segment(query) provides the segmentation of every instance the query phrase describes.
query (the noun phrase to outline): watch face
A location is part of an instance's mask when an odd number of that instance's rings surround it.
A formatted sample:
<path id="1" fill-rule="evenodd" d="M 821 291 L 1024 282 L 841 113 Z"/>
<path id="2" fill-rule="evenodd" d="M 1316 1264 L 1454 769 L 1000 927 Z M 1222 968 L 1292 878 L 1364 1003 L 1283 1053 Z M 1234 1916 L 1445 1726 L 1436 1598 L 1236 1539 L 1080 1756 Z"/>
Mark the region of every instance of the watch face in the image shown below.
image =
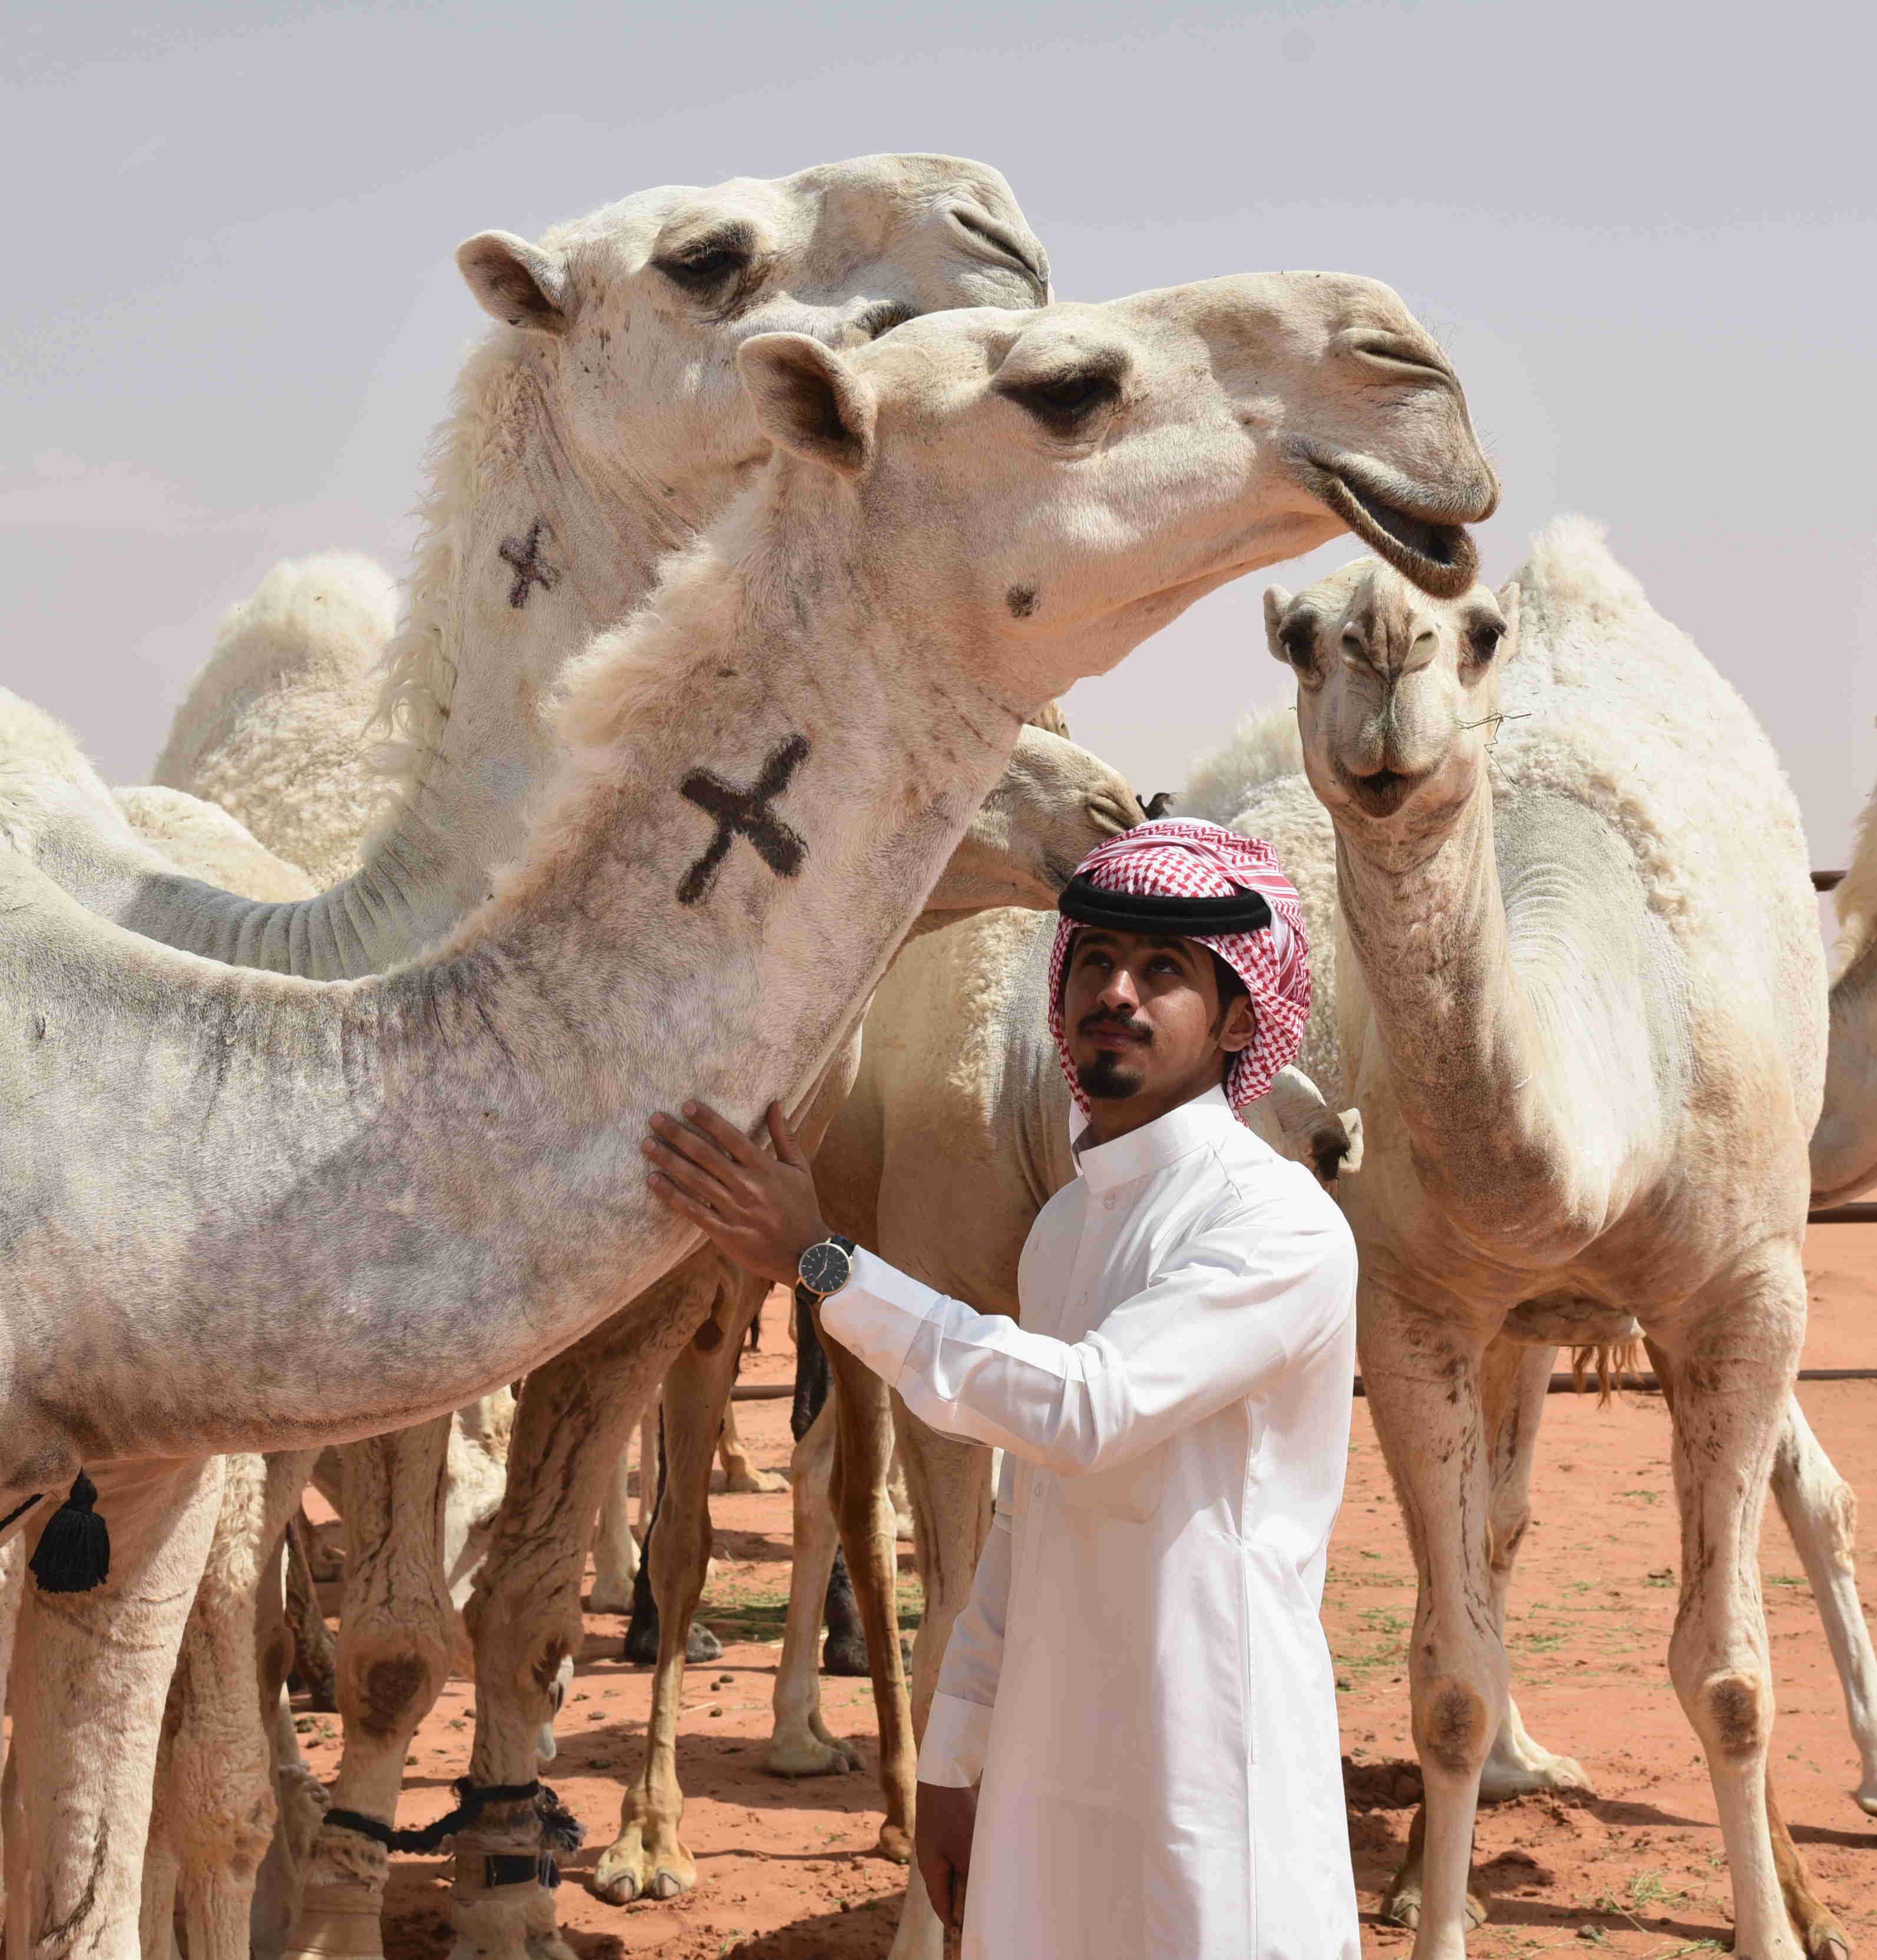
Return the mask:
<path id="1" fill-rule="evenodd" d="M 845 1249 L 825 1240 L 807 1248 L 800 1257 L 798 1270 L 801 1282 L 813 1291 L 824 1296 L 835 1292 L 845 1284 L 851 1274 L 851 1262 Z"/>

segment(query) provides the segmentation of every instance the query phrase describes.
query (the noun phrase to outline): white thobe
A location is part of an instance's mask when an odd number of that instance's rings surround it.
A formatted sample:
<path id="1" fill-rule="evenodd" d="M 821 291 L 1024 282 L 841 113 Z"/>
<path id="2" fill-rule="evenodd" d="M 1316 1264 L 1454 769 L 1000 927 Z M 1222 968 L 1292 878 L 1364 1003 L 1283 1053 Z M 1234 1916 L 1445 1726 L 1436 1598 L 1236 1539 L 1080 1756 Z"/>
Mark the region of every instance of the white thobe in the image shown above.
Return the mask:
<path id="1" fill-rule="evenodd" d="M 1020 1264 L 1020 1325 L 943 1297 L 863 1250 L 847 1286 L 824 1303 L 822 1327 L 879 1372 L 927 1424 L 1005 1450 L 994 1526 L 949 1645 L 919 1761 L 924 1781 L 981 1785 L 963 1936 L 963 1960 L 1356 1960 L 1359 1950 L 1331 1662 L 1319 1618 L 1327 1543 L 1344 1485 L 1354 1353 L 1355 1247 L 1340 1211 L 1312 1177 L 1239 1125 L 1221 1092 L 1207 1095 L 1113 1142 L 1081 1149 L 1079 1176 L 1044 1207 Z"/>

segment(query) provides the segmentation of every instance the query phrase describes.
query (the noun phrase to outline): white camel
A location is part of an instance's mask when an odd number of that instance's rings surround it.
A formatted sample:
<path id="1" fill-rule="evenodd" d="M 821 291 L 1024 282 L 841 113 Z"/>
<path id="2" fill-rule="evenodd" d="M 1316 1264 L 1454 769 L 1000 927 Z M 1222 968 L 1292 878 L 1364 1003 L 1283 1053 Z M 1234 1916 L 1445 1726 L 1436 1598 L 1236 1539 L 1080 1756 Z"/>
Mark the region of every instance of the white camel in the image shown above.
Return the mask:
<path id="1" fill-rule="evenodd" d="M 1272 840 L 1302 896 L 1312 934 L 1314 997 L 1302 1061 L 1328 1083 L 1342 1081 L 1337 1034 L 1336 836 L 1329 815 L 1309 787 L 1294 708 L 1287 702 L 1246 718 L 1232 741 L 1195 772 L 1180 809 Z M 1877 1658 L 1858 1596 L 1855 1556 L 1857 1497 L 1819 1446 L 1795 1395 L 1788 1401 L 1774 1456 L 1770 1488 L 1808 1575 L 1840 1684 L 1860 1770 L 1854 1799 L 1866 1812 L 1877 1815 Z M 1494 1365 L 1519 1370 L 1518 1386 L 1498 1403 L 1491 1535 L 1494 1577 L 1501 1599 L 1529 1522 L 1528 1484 L 1556 1351 L 1529 1308 L 1506 1335 L 1523 1351 Z M 1481 1797 L 1490 1802 L 1540 1789 L 1583 1786 L 1580 1766 L 1540 1747 L 1525 1733 L 1515 1704 L 1510 1703 L 1481 1777 Z M 1641 1329 L 1613 1324 L 1605 1332 L 1639 1338 Z M 1553 1319 L 1552 1334 L 1569 1338 L 1573 1331 L 1564 1319 Z"/>
<path id="2" fill-rule="evenodd" d="M 383 819 L 360 853 L 361 815 L 388 792 L 361 737 L 376 695 L 387 604 L 382 573 L 343 555 L 282 568 L 224 622 L 215 655 L 180 714 L 158 773 L 238 809 L 255 832 L 326 877 L 356 861 L 355 873 L 316 895 L 259 891 L 234 877 L 211 879 L 231 894 L 109 860 L 51 867 L 87 903 L 151 936 L 237 962 L 323 977 L 367 973 L 415 954 L 482 899 L 559 753 L 546 705 L 587 637 L 644 600 L 660 562 L 721 508 L 768 447 L 735 377 L 738 345 L 765 330 L 803 329 L 834 345 L 859 342 L 918 313 L 966 304 L 1026 305 L 1047 297 L 1046 262 L 1001 176 L 981 165 L 936 157 L 878 157 L 820 167 L 785 179 L 641 192 L 532 244 L 497 233 L 472 240 L 460 256 L 471 289 L 504 326 L 465 368 L 455 413 L 441 434 L 408 615 L 392 647 L 386 702 L 403 737 Z M 468 1562 L 446 1573 L 435 1548 L 464 1536 L 447 1468 L 453 1430 L 444 1421 L 343 1449 L 350 1539 L 338 1678 L 346 1742 L 334 1800 L 342 1810 L 390 1818 L 412 1735 L 443 1686 L 456 1645 L 451 1594 L 466 1590 Z M 336 1881 L 356 1862 L 339 1828 L 323 1833 L 310 1869 Z M 469 1521 L 485 1538 L 492 1509 Z"/>
<path id="3" fill-rule="evenodd" d="M 1834 1204 L 1855 1196 L 1877 1181 L 1877 792 L 1863 812 L 1851 865 L 1834 895 L 1841 933 L 1834 951 L 1830 995 L 1830 1028 L 1823 1107 L 1811 1142 L 1812 1199 L 1816 1206 Z"/>
<path id="4" fill-rule="evenodd" d="M 1007 756 L 1023 712 L 1098 670 L 1220 581 L 1353 525 L 1427 581 L 1449 590 L 1471 574 L 1468 521 L 1497 497 L 1447 364 L 1386 289 L 1339 275 L 1222 279 L 1096 307 L 928 317 L 844 357 L 803 335 L 761 336 L 737 359 L 775 456 L 730 515 L 660 581 L 656 602 L 590 658 L 560 724 L 572 752 L 514 870 L 435 953 L 381 976 L 331 985 L 199 963 L 97 918 L 38 868 L 75 826 L 110 836 L 122 819 L 52 730 L 17 704 L 5 803 L 4 963 L 20 1029 L 7 1096 L 9 1456 L 0 1495 L 35 1539 L 65 1514 L 40 1501 L 93 1463 L 116 1542 L 107 1584 L 46 1612 L 28 1590 L 15 1656 L 27 1694 L 8 1763 L 8 1943 L 50 1919 L 117 1960 L 132 1951 L 156 1712 L 218 1492 L 209 1454 L 370 1433 L 459 1406 L 577 1338 L 685 1252 L 691 1236 L 659 1220 L 635 1165 L 647 1110 L 700 1093 L 743 1118 L 813 1083 Z M 98 1631 L 134 1614 L 145 1695 L 118 1698 L 114 1749 L 60 1705 L 96 1669 Z M 516 313 L 556 343 L 574 286 L 515 243 L 502 248 Z"/>
<path id="5" fill-rule="evenodd" d="M 1797 1955 L 1769 1822 L 1766 1767 L 1774 1697 L 1756 1578 L 1757 1532 L 1804 1328 L 1805 1147 L 1819 1102 L 1825 1049 L 1825 984 L 1797 807 L 1768 743 L 1737 697 L 1611 558 L 1594 528 L 1567 519 L 1541 536 L 1514 583 L 1437 606 L 1405 591 L 1386 566 L 1361 561 L 1296 598 L 1274 587 L 1265 603 L 1271 651 L 1294 671 L 1306 772 L 1335 824 L 1341 943 L 1337 991 L 1345 1075 L 1363 1110 L 1366 1160 L 1342 1195 L 1360 1248 L 1360 1346 L 1370 1405 L 1403 1507 L 1421 1587 L 1409 1659 L 1414 1731 L 1427 1789 L 1415 1960 L 1448 1960 L 1465 1952 L 1469 1854 L 1479 1780 L 1510 1701 L 1491 1533 L 1494 1413 L 1487 1348 L 1507 1325 L 1546 1337 L 1639 1319 L 1671 1405 L 1683 1550 L 1681 1602 L 1669 1660 L 1678 1696 L 1706 1751 L 1732 1879 L 1736 1952 L 1763 1960 Z M 1814 1953 L 1844 1936 L 1820 1908 L 1802 1929 Z"/>

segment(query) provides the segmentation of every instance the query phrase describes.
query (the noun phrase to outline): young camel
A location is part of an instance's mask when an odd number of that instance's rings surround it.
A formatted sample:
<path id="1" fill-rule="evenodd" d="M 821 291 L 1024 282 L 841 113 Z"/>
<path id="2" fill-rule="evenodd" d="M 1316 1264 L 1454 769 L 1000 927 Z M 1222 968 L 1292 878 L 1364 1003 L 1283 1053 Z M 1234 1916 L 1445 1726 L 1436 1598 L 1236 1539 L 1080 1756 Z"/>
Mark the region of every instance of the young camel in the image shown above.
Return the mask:
<path id="1" fill-rule="evenodd" d="M 549 704 L 571 656 L 645 599 L 660 562 L 721 511 L 768 447 L 736 378 L 737 348 L 766 330 L 804 330 L 833 346 L 859 342 L 922 312 L 968 305 L 1028 306 L 1047 297 L 1047 263 L 1001 175 L 984 166 L 945 157 L 866 157 L 780 179 L 642 192 L 531 243 L 496 232 L 473 238 L 459 256 L 472 292 L 504 325 L 469 360 L 439 441 L 407 617 L 391 648 L 385 706 L 405 738 L 390 807 L 352 877 L 294 904 L 262 903 L 188 882 L 139 858 L 119 863 L 96 845 L 49 869 L 91 908 L 150 937 L 235 963 L 324 978 L 363 975 L 417 954 L 479 902 L 522 838 L 524 812 L 558 762 Z M 360 562 L 343 558 L 282 568 L 224 627 L 215 658 L 192 693 L 160 768 L 240 808 L 256 830 L 329 869 L 358 852 L 354 825 L 372 781 L 346 779 L 343 702 L 369 682 L 383 593 Z M 335 1803 L 371 1817 L 392 1817 L 411 1736 L 447 1679 L 456 1642 L 450 1583 L 437 1558 L 452 1428 L 447 1418 L 342 1450 L 352 1545 L 342 1616 L 339 1687 L 346 1741 Z M 322 1832 L 311 1870 L 336 1879 L 352 1857 L 338 1826 Z M 278 743 L 284 733 L 310 743 L 310 778 Z M 352 727 L 367 720 L 369 693 L 352 700 Z"/>
<path id="2" fill-rule="evenodd" d="M 29 1591 L 17 1633 L 21 1696 L 6 1804 L 9 1946 L 50 1920 L 113 1960 L 132 1952 L 157 1708 L 218 1497 L 214 1453 L 371 1433 L 456 1408 L 580 1338 L 689 1250 L 692 1236 L 657 1217 L 635 1163 L 647 1111 L 700 1093 L 745 1120 L 814 1082 L 1008 755 L 1023 714 L 1128 650 L 1218 583 L 1352 526 L 1431 584 L 1450 590 L 1471 575 L 1470 522 L 1497 498 L 1450 369 L 1388 289 L 1338 275 L 1219 279 L 1099 306 L 931 316 L 844 357 L 794 333 L 746 342 L 737 361 L 775 455 L 730 515 L 662 579 L 655 602 L 589 661 L 561 724 L 572 752 L 514 871 L 437 953 L 378 977 L 327 985 L 193 961 L 87 913 L 32 861 L 59 829 L 121 826 L 115 807 L 40 719 L 14 706 L 0 958 L 21 1029 L 8 1061 L 7 1425 L 0 1501 L 34 1540 L 81 1464 L 93 1465 L 115 1544 L 107 1583 L 46 1612 Z M 533 1728 L 477 1742 L 476 1781 L 504 1785 Z M 110 1644 L 113 1693 L 96 1698 L 101 1634 L 128 1616 L 138 1637 Z M 539 1840 L 533 1803 L 517 1802 L 517 1850 Z"/>
<path id="3" fill-rule="evenodd" d="M 1833 1204 L 1856 1196 L 1877 1181 L 1877 793 L 1863 813 L 1852 864 L 1834 896 L 1840 929 L 1830 991 L 1830 1028 L 1823 1108 L 1810 1144 L 1813 1204 Z"/>
<path id="4" fill-rule="evenodd" d="M 1774 1701 L 1757 1581 L 1757 1529 L 1804 1326 L 1805 1146 L 1819 1101 L 1825 1036 L 1823 975 L 1797 808 L 1767 742 L 1735 695 L 1613 562 L 1592 527 L 1567 519 L 1542 536 L 1514 584 L 1431 607 L 1367 560 L 1295 598 L 1276 588 L 1266 598 L 1271 651 L 1294 670 L 1306 772 L 1335 824 L 1341 946 L 1337 982 L 1344 1067 L 1363 1109 L 1366 1160 L 1342 1195 L 1362 1252 L 1358 1329 L 1369 1403 L 1401 1500 L 1420 1582 L 1409 1662 L 1414 1732 L 1427 1792 L 1415 1960 L 1449 1960 L 1465 1952 L 1469 1854 L 1480 1776 L 1508 1704 L 1506 1671 L 1486 1530 L 1493 1500 L 1487 1350 L 1508 1322 L 1637 1319 L 1671 1400 L 1683 1546 L 1682 1601 L 1669 1659 L 1678 1695 L 1707 1753 L 1733 1883 L 1736 1952 L 1754 1960 L 1796 1960 L 1769 1826 L 1765 1774 Z"/>

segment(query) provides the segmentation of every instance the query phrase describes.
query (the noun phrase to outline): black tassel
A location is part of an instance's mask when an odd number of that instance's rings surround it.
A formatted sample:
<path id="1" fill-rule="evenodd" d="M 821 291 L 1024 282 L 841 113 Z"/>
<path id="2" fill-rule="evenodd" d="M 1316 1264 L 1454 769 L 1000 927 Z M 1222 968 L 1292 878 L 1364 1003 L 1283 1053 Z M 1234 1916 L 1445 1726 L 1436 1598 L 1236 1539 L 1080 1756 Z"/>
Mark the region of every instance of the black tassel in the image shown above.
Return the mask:
<path id="1" fill-rule="evenodd" d="M 81 1469 L 64 1503 L 47 1521 L 29 1567 L 43 1592 L 67 1593 L 91 1590 L 103 1582 L 109 1571 L 110 1536 L 107 1522 L 95 1513 L 96 1487 Z"/>

